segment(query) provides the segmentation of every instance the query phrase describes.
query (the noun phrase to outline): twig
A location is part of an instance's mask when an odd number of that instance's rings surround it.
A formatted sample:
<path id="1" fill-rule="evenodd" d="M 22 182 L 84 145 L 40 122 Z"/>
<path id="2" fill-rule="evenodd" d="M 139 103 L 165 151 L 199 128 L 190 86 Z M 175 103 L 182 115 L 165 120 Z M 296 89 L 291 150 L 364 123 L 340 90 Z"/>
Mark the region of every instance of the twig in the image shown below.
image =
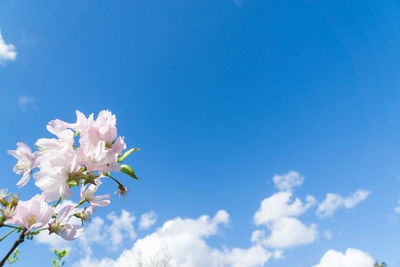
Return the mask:
<path id="1" fill-rule="evenodd" d="M 16 228 L 10 231 L 4 236 L 1 238 L 0 237 L 0 242 L 3 240 L 12 233 L 18 229 Z"/>
<path id="2" fill-rule="evenodd" d="M 2 267 L 6 261 L 17 247 L 23 242 L 24 242 L 25 236 L 23 229 L 20 235 L 18 240 L 16 241 L 15 242 L 11 249 L 9 251 L 6 255 L 0 262 L 0 267 Z"/>
<path id="3" fill-rule="evenodd" d="M 19 229 L 19 227 L 10 225 L 3 224 L 0 226 L 7 227 L 17 229 Z"/>

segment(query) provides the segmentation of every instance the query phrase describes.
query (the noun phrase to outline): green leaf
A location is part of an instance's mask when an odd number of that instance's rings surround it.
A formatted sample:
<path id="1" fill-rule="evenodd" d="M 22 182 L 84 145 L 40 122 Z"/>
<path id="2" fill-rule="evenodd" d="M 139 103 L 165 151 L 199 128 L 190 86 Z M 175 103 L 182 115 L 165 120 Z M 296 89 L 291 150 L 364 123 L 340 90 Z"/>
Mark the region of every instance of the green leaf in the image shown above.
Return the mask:
<path id="1" fill-rule="evenodd" d="M 135 179 L 141 179 L 139 178 L 135 175 L 135 174 L 134 170 L 129 165 L 123 164 L 125 165 L 121 165 L 121 172 L 122 172 L 129 175 L 130 176 Z"/>
<path id="2" fill-rule="evenodd" d="M 129 150 L 122 155 L 118 160 L 118 162 L 122 162 L 122 160 L 123 160 L 133 152 L 136 151 L 140 150 L 140 148 L 133 148 Z"/>
<path id="3" fill-rule="evenodd" d="M 8 260 L 9 264 L 12 264 L 16 262 L 19 258 L 18 256 L 19 248 L 18 248 L 14 251 L 13 255 L 13 257 L 12 259 L 10 255 L 7 260 Z"/>
<path id="4" fill-rule="evenodd" d="M 67 255 L 67 251 L 66 250 L 60 251 L 56 249 L 55 248 L 54 253 L 57 257 L 57 259 L 53 259 L 53 261 L 52 262 L 54 267 L 62 267 L 65 263 L 65 261 L 61 260 Z"/>

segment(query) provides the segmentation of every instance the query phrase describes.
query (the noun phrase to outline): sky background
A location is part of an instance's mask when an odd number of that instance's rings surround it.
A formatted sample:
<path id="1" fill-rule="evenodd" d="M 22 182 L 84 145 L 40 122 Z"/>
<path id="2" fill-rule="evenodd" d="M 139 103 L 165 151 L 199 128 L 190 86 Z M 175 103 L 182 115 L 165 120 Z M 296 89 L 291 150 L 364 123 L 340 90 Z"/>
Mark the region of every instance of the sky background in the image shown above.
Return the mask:
<path id="1" fill-rule="evenodd" d="M 135 181 L 117 174 L 130 190 L 125 203 L 113 196 L 111 205 L 98 211 L 96 215 L 109 224 L 107 214 L 121 215 L 122 210 L 129 212 L 133 227 L 116 246 L 93 241 L 89 244 L 93 251 L 91 258 L 100 260 L 104 258 L 117 259 L 124 249 L 130 250 L 137 240 L 154 232 L 167 221 L 179 217 L 196 219 L 202 215 L 214 216 L 222 208 L 230 215 L 230 222 L 205 240 L 211 248 L 249 248 L 255 244 L 250 240 L 254 230 L 267 228 L 255 223 L 254 214 L 259 210 L 261 201 L 279 192 L 271 178 L 295 170 L 305 181 L 293 190 L 293 195 L 305 203 L 307 194 L 314 196 L 317 202 L 298 218 L 306 225 L 315 224 L 318 235 L 310 242 L 282 249 L 282 256 L 269 259 L 264 266 L 308 267 L 318 264 L 325 253 L 331 249 L 342 252 L 349 248 L 360 249 L 375 259 L 387 261 L 389 267 L 399 266 L 400 216 L 394 210 L 400 198 L 400 31 L 400 1 L 320 1 L 304 0 L 260 1 L 256 0 L 188 1 L 22 1 L 0 0 L 0 26 L 2 42 L 13 45 L 17 54 L 15 59 L 0 60 L 0 186 L 21 194 L 21 199 L 27 199 L 41 191 L 31 182 L 21 190 L 14 186 L 20 177 L 11 171 L 16 160 L 7 154 L 20 140 L 32 147 L 38 138 L 51 136 L 45 128 L 48 121 L 58 118 L 70 122 L 75 121 L 75 109 L 88 115 L 108 108 L 116 115 L 119 134 L 124 136 L 128 147 L 141 147 L 127 161 L 143 180 Z M 370 195 L 351 208 L 339 207 L 331 217 L 323 218 L 315 212 L 328 193 L 350 198 L 358 189 L 368 191 Z M 21 245 L 21 258 L 14 266 L 51 266 L 51 250 L 48 245 L 34 241 Z M 65 266 L 72 266 L 87 256 L 78 249 L 80 242 L 75 241 Z M 157 215 L 157 222 L 147 230 L 139 230 L 140 216 L 151 211 Z M 264 246 L 270 252 L 281 250 L 270 246 Z M 110 181 L 108 192 L 115 192 L 114 185 Z M 0 252 L 11 244 L 2 242 Z"/>

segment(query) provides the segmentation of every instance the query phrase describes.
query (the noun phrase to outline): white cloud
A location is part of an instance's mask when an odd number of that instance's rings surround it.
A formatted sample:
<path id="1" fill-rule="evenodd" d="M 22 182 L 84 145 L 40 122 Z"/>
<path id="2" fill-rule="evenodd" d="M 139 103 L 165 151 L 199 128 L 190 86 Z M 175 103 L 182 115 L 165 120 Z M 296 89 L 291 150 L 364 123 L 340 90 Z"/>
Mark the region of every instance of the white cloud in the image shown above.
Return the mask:
<path id="1" fill-rule="evenodd" d="M 247 266 L 245 267 L 258 266 L 264 266 L 264 265 L 272 255 L 263 248 L 263 247 L 257 245 L 252 247 L 248 249 L 243 249 L 235 248 L 229 251 L 224 252 L 225 262 L 229 266 L 236 267 L 240 267 Z M 280 256 L 278 255 L 273 255 L 274 256 Z M 223 265 L 217 265 L 220 266 L 225 266 Z"/>
<path id="2" fill-rule="evenodd" d="M 273 181 L 275 185 L 280 191 L 284 191 L 286 190 L 291 191 L 293 187 L 299 186 L 302 185 L 303 181 L 304 181 L 304 177 L 300 175 L 297 171 L 289 171 L 288 173 L 280 175 L 276 175 L 273 177 Z"/>
<path id="3" fill-rule="evenodd" d="M 48 231 L 41 231 L 37 237 L 36 235 L 35 241 L 42 244 L 46 244 L 48 245 L 50 250 L 52 251 L 55 249 L 61 250 L 66 249 L 64 250 L 70 251 L 72 247 L 72 246 L 71 242 L 65 240 L 56 234 L 49 234 Z"/>
<path id="4" fill-rule="evenodd" d="M 317 237 L 317 232 L 315 223 L 308 227 L 296 218 L 286 217 L 277 221 L 270 226 L 271 235 L 264 241 L 266 245 L 271 247 L 278 248 L 287 248 L 299 245 L 304 244 L 312 243 Z"/>
<path id="5" fill-rule="evenodd" d="M 252 241 L 263 245 L 275 248 L 289 248 L 304 244 L 308 244 L 314 242 L 318 236 L 318 232 L 314 223 L 309 226 L 304 225 L 301 221 L 296 218 L 290 217 L 284 217 L 268 225 L 268 228 L 271 232 L 269 236 L 266 235 L 264 230 L 258 230 L 254 231 L 252 237 Z"/>
<path id="6" fill-rule="evenodd" d="M 151 211 L 142 215 L 140 220 L 139 227 L 140 229 L 145 230 L 149 229 L 150 227 L 156 223 L 157 217 L 156 213 L 153 211 Z"/>
<path id="7" fill-rule="evenodd" d="M 261 202 L 261 206 L 254 216 L 254 220 L 257 226 L 262 224 L 267 225 L 272 222 L 276 221 L 282 218 L 290 216 L 298 216 L 304 213 L 310 208 L 316 204 L 316 199 L 312 196 L 307 196 L 305 205 L 298 197 L 293 202 L 291 201 L 293 194 L 292 192 L 284 191 L 273 194 L 271 197 L 265 199 Z"/>
<path id="8" fill-rule="evenodd" d="M 111 242 L 113 246 L 112 248 L 116 249 L 122 242 L 124 238 L 129 237 L 129 239 L 134 240 L 137 236 L 133 226 L 133 222 L 137 219 L 127 211 L 122 209 L 121 217 L 115 216 L 114 212 L 107 215 L 107 219 L 109 219 L 112 223 L 106 230 L 106 234 L 108 234 L 108 238 Z"/>
<path id="9" fill-rule="evenodd" d="M 14 61 L 16 58 L 17 54 L 15 48 L 12 44 L 7 44 L 3 38 L 0 30 L 0 64 L 4 64 L 7 61 Z"/>
<path id="10" fill-rule="evenodd" d="M 120 216 L 115 215 L 114 211 L 107 215 L 107 219 L 111 222 L 108 225 L 101 217 L 95 217 L 84 229 L 83 235 L 79 237 L 76 241 L 67 241 L 55 234 L 48 235 L 48 232 L 44 231 L 39 234 L 35 240 L 39 243 L 49 245 L 50 250 L 57 249 L 65 249 L 70 250 L 75 247 L 77 247 L 87 255 L 92 256 L 92 248 L 93 244 L 97 244 L 103 246 L 112 251 L 118 249 L 124 240 L 134 240 L 136 237 L 136 233 L 133 224 L 136 218 L 132 214 L 125 210 L 122 210 Z M 69 200 L 65 200 L 57 207 L 56 212 L 57 212 L 66 205 L 72 205 L 76 206 L 76 204 Z M 73 216 L 70 221 L 71 224 L 81 224 L 81 220 Z M 80 212 L 82 209 L 78 209 Z"/>
<path id="11" fill-rule="evenodd" d="M 206 239 L 211 236 L 218 234 L 220 225 L 227 225 L 229 222 L 229 215 L 225 210 L 220 210 L 213 218 L 203 215 L 196 219 L 188 219 L 176 218 L 166 222 L 154 232 L 136 241 L 130 250 L 125 250 L 119 258 L 115 260 L 107 259 L 99 260 L 88 258 L 82 260 L 74 265 L 89 267 L 93 266 L 100 267 L 122 266 L 127 267 L 150 266 L 157 266 L 163 262 L 167 262 L 171 266 L 204 267 L 233 266 L 231 267 L 250 267 L 263 266 L 270 258 L 272 254 L 260 245 L 255 245 L 247 249 L 237 248 L 229 248 L 217 249 L 209 246 Z"/>
<path id="12" fill-rule="evenodd" d="M 96 244 L 115 248 L 127 237 L 131 240 L 136 239 L 136 234 L 133 224 L 136 218 L 127 211 L 122 211 L 121 216 L 116 216 L 113 212 L 107 216 L 109 223 L 100 218 L 94 218 L 91 224 L 86 228 L 83 236 L 77 241 L 79 246 L 85 253 L 86 257 L 80 261 L 75 263 L 75 267 L 83 266 L 88 267 L 111 267 L 124 266 L 128 267 L 151 266 L 165 266 L 204 267 L 230 266 L 237 267 L 252 267 L 263 266 L 270 258 L 281 259 L 285 249 L 314 242 L 319 236 L 316 224 L 302 222 L 299 217 L 318 204 L 316 200 L 311 194 L 306 197 L 305 201 L 295 197 L 292 188 L 302 183 L 305 178 L 296 172 L 290 172 L 273 179 L 278 188 L 282 190 L 263 200 L 254 215 L 254 223 L 261 228 L 252 232 L 251 240 L 253 244 L 248 248 L 231 248 L 224 245 L 220 248 L 212 247 L 208 242 L 208 238 L 219 234 L 222 225 L 228 225 L 230 221 L 228 212 L 222 210 L 218 211 L 214 217 L 203 215 L 196 219 L 185 219 L 178 217 L 168 221 L 153 232 L 135 241 L 132 248 L 124 251 L 117 259 L 105 258 L 99 259 L 93 258 L 92 245 Z M 347 198 L 340 197 L 339 206 L 354 207 L 361 199 L 365 199 L 369 192 L 359 190 L 353 195 Z M 147 229 L 156 223 L 156 215 L 153 211 L 142 215 L 139 224 L 140 229 Z M 325 231 L 324 236 L 329 240 L 332 236 L 331 231 Z M 329 260 L 331 252 L 321 259 L 321 264 L 325 262 L 325 257 Z M 331 198 L 327 197 L 327 204 Z M 323 211 L 324 205 L 320 206 Z"/>
<path id="13" fill-rule="evenodd" d="M 366 253 L 358 249 L 348 248 L 345 253 L 339 252 L 334 250 L 330 250 L 325 253 L 321 260 L 319 264 L 312 266 L 315 267 L 356 267 L 354 266 L 361 267 L 372 267 L 374 264 L 374 260 L 371 256 Z"/>
<path id="14" fill-rule="evenodd" d="M 105 258 L 100 260 L 89 257 L 86 257 L 73 265 L 73 267 L 81 267 L 79 266 L 86 267 L 110 267 L 114 266 L 114 260 L 113 260 L 109 258 Z"/>
<path id="15" fill-rule="evenodd" d="M 84 230 L 84 234 L 78 239 L 80 246 L 87 255 L 92 255 L 92 250 L 91 248 L 93 244 L 97 244 L 105 246 L 111 250 L 116 250 L 121 244 L 123 240 L 134 240 L 136 237 L 136 233 L 134 229 L 133 223 L 136 218 L 132 214 L 125 210 L 122 210 L 120 216 L 116 216 L 113 211 L 107 215 L 107 219 L 112 222 L 108 226 L 103 219 L 96 216 Z"/>
<path id="16" fill-rule="evenodd" d="M 297 217 L 306 212 L 307 210 L 316 205 L 316 201 L 314 197 L 308 194 L 305 204 L 298 198 L 293 199 L 292 187 L 303 184 L 304 178 L 297 172 L 291 171 L 283 175 L 275 175 L 273 179 L 276 186 L 279 190 L 286 190 L 274 194 L 268 198 L 263 200 L 259 209 L 254 216 L 254 221 L 256 225 L 264 225 L 270 233 L 268 237 L 265 230 L 257 230 L 253 232 L 251 240 L 256 243 L 261 245 L 280 249 L 294 247 L 299 245 L 311 243 L 315 241 L 318 235 L 317 227 L 314 223 L 308 226 L 302 223 Z"/>
<path id="17" fill-rule="evenodd" d="M 84 253 L 88 255 L 92 255 L 92 250 L 91 246 L 96 243 L 101 244 L 103 241 L 103 234 L 104 224 L 105 224 L 103 219 L 99 217 L 95 217 L 90 223 L 84 230 L 83 235 L 79 237 L 78 242 L 79 242 L 79 246 L 82 248 Z"/>
<path id="18" fill-rule="evenodd" d="M 18 105 L 20 109 L 24 110 L 28 107 L 31 107 L 33 109 L 37 109 L 37 108 L 35 104 L 35 99 L 31 97 L 25 96 L 20 96 L 18 99 Z"/>
<path id="19" fill-rule="evenodd" d="M 370 193 L 369 191 L 363 190 L 358 190 L 350 196 L 346 197 L 343 197 L 339 194 L 328 193 L 325 199 L 322 203 L 320 203 L 317 210 L 317 214 L 322 218 L 328 217 L 333 215 L 334 212 L 341 207 L 347 208 L 351 208 L 355 207 L 358 203 L 366 199 Z"/>

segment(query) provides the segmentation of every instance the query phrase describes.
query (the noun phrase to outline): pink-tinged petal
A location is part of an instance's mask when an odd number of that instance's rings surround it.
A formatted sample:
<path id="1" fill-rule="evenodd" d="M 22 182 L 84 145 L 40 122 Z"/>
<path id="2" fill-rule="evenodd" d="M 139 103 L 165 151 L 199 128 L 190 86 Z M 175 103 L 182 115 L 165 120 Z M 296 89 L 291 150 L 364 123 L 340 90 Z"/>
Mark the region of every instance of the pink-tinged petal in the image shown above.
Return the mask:
<path id="1" fill-rule="evenodd" d="M 72 205 L 68 205 L 64 207 L 58 212 L 56 219 L 57 222 L 62 222 L 67 221 L 73 216 L 75 209 L 76 208 Z"/>
<path id="2" fill-rule="evenodd" d="M 42 195 L 35 195 L 33 198 L 27 201 L 18 201 L 18 204 L 16 208 L 16 212 L 12 219 L 7 222 L 9 222 L 23 227 L 26 229 L 26 233 L 33 229 L 41 228 L 47 224 L 51 219 L 54 212 L 53 208 L 49 206 Z"/>
<path id="3" fill-rule="evenodd" d="M 39 214 L 37 221 L 41 224 L 38 228 L 43 226 L 45 225 L 51 220 L 54 213 L 54 209 L 48 205 L 48 204 L 45 200 L 45 199 L 42 195 L 38 195 L 40 196 L 40 200 L 38 197 L 38 201 L 40 201 L 40 207 Z"/>
<path id="4" fill-rule="evenodd" d="M 62 227 L 64 228 L 59 234 L 63 239 L 68 240 L 73 240 L 80 236 L 83 232 L 83 227 L 79 225 L 74 225 L 66 224 Z"/>
<path id="5" fill-rule="evenodd" d="M 19 155 L 17 152 L 17 150 L 8 150 L 7 153 L 17 159 L 18 159 Z"/>
<path id="6" fill-rule="evenodd" d="M 73 174 L 79 171 L 81 167 L 79 161 L 77 153 L 72 146 L 66 146 L 59 150 L 50 150 L 42 152 L 38 158 L 38 161 L 41 169 L 33 175 L 35 183 L 42 191 L 45 195 L 48 201 L 53 201 L 59 199 L 60 197 L 67 198 L 71 196 L 72 192 L 68 185 L 68 180 L 71 174 Z"/>
<path id="7" fill-rule="evenodd" d="M 29 227 L 28 226 L 26 220 L 24 219 L 30 215 L 30 213 L 29 209 L 21 205 L 21 201 L 19 201 L 18 204 L 16 211 L 16 212 L 14 215 L 11 219 L 5 221 L 6 224 L 14 224 L 19 225 L 25 228 Z"/>
<path id="8" fill-rule="evenodd" d="M 84 210 L 85 214 L 90 218 L 95 211 L 96 211 L 97 207 L 98 206 L 91 206 L 93 205 L 90 206 Z"/>
<path id="9" fill-rule="evenodd" d="M 60 184 L 60 188 L 59 193 L 61 198 L 62 197 L 66 199 L 68 199 L 72 194 L 72 192 L 67 183 L 62 183 Z"/>
<path id="10" fill-rule="evenodd" d="M 110 195 L 93 196 L 96 191 L 101 184 L 100 178 L 99 177 L 97 180 L 96 178 L 96 185 L 91 184 L 86 190 L 86 186 L 82 186 L 81 191 L 81 201 L 86 201 L 90 203 L 91 205 L 96 206 L 106 206 L 110 204 L 110 200 L 103 200 L 101 199 L 110 198 Z"/>
<path id="11" fill-rule="evenodd" d="M 26 185 L 29 182 L 31 174 L 30 172 L 26 172 L 22 175 L 24 176 L 19 180 L 17 184 L 16 184 L 19 188 Z"/>
<path id="12" fill-rule="evenodd" d="M 49 132 L 59 137 L 60 137 L 60 133 L 61 135 L 63 131 L 67 130 L 67 128 L 70 128 L 71 124 L 65 122 L 58 119 L 50 121 L 46 127 Z"/>
<path id="13" fill-rule="evenodd" d="M 98 200 L 94 200 L 90 202 L 92 204 L 90 205 L 96 206 L 105 207 L 109 205 L 110 204 L 110 200 L 102 200 L 96 201 Z"/>
<path id="14" fill-rule="evenodd" d="M 86 117 L 84 114 L 77 110 L 76 111 L 77 120 L 75 124 L 72 128 L 73 129 L 76 131 L 81 133 L 86 131 L 88 126 L 88 121 L 89 121 L 93 118 L 93 114 L 87 118 Z"/>
<path id="15" fill-rule="evenodd" d="M 35 144 L 41 150 L 46 150 L 53 149 L 57 150 L 62 148 L 63 146 L 63 142 L 62 142 L 58 139 L 54 138 L 50 139 L 46 138 L 40 138 L 42 139 L 38 139 Z"/>
<path id="16" fill-rule="evenodd" d="M 110 203 L 110 199 L 109 201 L 110 195 L 101 195 L 99 196 L 95 196 L 89 203 L 94 206 L 99 206 L 104 207 L 109 205 Z"/>
<path id="17" fill-rule="evenodd" d="M 84 195 L 85 191 L 85 190 L 87 186 L 87 185 L 82 185 L 80 191 L 80 200 L 83 201 L 85 200 L 85 193 Z"/>
<path id="18" fill-rule="evenodd" d="M 115 154 L 119 154 L 124 150 L 126 149 L 126 145 L 124 139 L 124 137 L 120 137 L 122 136 L 118 137 L 112 146 L 112 149 L 111 149 Z"/>
<path id="19" fill-rule="evenodd" d="M 18 174 L 22 174 L 23 176 L 21 180 L 16 184 L 20 187 L 27 184 L 30 178 L 30 175 L 32 171 L 32 169 L 36 167 L 36 153 L 32 153 L 31 149 L 25 144 L 20 142 L 16 144 L 18 145 L 16 150 L 9 150 L 8 153 L 9 154 L 14 157 L 18 160 L 17 164 L 13 167 L 14 172 Z"/>

